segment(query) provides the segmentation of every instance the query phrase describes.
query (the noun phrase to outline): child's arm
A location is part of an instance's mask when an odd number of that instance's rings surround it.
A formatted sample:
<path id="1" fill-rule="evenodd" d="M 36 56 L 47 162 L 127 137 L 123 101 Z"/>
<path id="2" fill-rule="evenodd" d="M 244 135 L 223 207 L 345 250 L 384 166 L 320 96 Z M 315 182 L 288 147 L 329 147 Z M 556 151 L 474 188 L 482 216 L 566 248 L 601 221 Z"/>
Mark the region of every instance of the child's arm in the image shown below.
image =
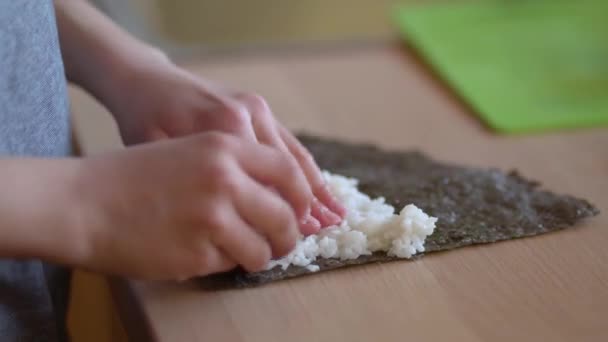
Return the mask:
<path id="1" fill-rule="evenodd" d="M 246 138 L 253 143 L 264 143 L 292 155 L 298 162 L 307 177 L 310 188 L 319 201 L 314 201 L 312 213 L 316 219 L 311 219 L 309 223 L 311 229 L 338 223 L 344 214 L 344 209 L 331 195 L 325 185 L 319 168 L 308 152 L 286 128 L 275 119 L 266 101 L 257 95 L 221 86 L 190 73 L 173 64 L 161 51 L 134 38 L 83 0 L 55 0 L 61 45 L 68 78 L 86 89 L 107 106 L 114 115 L 125 143 L 133 144 L 207 131 L 220 131 L 232 133 Z"/>
<path id="2" fill-rule="evenodd" d="M 77 176 L 79 162 L 75 159 L 0 159 L 0 236 L 0 258 L 40 258 L 56 261 L 70 258 L 68 254 L 77 254 L 79 236 L 75 228 L 76 216 L 78 212 L 76 205 L 79 191 L 74 180 Z M 53 246 L 63 246 L 58 248 Z"/>
<path id="3" fill-rule="evenodd" d="M 112 108 L 116 96 L 122 91 L 121 84 L 128 84 L 133 75 L 140 69 L 164 66 L 170 64 L 168 57 L 160 50 L 137 39 L 129 34 L 96 9 L 85 0 L 55 0 L 56 15 L 62 54 L 68 80 L 83 87 L 102 102 Z M 137 88 L 130 91 L 136 92 Z"/>

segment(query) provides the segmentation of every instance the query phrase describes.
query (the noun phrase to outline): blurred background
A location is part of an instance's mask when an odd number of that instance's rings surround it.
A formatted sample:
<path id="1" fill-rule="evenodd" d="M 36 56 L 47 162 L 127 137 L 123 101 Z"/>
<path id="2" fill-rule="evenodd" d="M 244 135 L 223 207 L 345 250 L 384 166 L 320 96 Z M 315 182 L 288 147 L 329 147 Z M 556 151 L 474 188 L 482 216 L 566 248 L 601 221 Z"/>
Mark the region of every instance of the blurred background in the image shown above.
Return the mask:
<path id="1" fill-rule="evenodd" d="M 301 0 L 293 1 L 275 0 L 92 0 L 96 5 L 124 27 L 139 37 L 160 45 L 173 52 L 190 50 L 214 52 L 249 48 L 290 46 L 304 44 L 339 44 L 366 43 L 384 41 L 395 35 L 390 19 L 391 9 L 397 4 L 420 4 L 441 2 L 441 0 Z"/>
<path id="2" fill-rule="evenodd" d="M 608 1 L 602 0 L 271 0 L 91 0 L 102 10 L 122 26 L 138 37 L 162 48 L 174 58 L 190 59 L 194 56 L 261 51 L 265 53 L 320 50 L 391 43 L 417 52 L 425 63 L 493 130 L 505 133 L 536 132 L 608 125 L 608 71 Z"/>

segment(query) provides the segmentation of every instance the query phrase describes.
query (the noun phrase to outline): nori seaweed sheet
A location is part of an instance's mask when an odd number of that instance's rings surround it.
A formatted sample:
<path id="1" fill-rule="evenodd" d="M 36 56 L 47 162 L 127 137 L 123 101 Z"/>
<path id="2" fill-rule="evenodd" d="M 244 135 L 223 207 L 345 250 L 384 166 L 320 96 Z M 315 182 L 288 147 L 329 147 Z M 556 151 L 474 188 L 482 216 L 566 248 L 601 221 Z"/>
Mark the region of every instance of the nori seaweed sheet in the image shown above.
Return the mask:
<path id="1" fill-rule="evenodd" d="M 434 233 L 425 240 L 425 253 L 448 250 L 475 244 L 482 244 L 536 235 L 571 227 L 581 219 L 597 215 L 599 210 L 587 201 L 566 195 L 558 195 L 539 189 L 539 183 L 525 179 L 515 171 L 505 173 L 495 169 L 483 169 L 451 165 L 435 161 L 416 151 L 392 151 L 382 150 L 370 144 L 350 144 L 301 134 L 297 137 L 310 150 L 320 167 L 331 172 L 359 179 L 359 189 L 372 197 L 383 197 L 398 210 L 407 204 L 413 203 L 430 215 L 439 218 Z M 204 286 L 212 289 L 250 287 L 284 279 L 313 274 L 305 268 L 292 265 L 284 271 L 278 266 L 271 270 L 253 273 L 248 273 L 239 269 L 223 274 L 202 278 Z M 355 260 L 317 259 L 315 263 L 320 267 L 320 272 L 353 265 L 398 260 L 405 260 L 387 256 L 384 252 L 363 256 Z"/>

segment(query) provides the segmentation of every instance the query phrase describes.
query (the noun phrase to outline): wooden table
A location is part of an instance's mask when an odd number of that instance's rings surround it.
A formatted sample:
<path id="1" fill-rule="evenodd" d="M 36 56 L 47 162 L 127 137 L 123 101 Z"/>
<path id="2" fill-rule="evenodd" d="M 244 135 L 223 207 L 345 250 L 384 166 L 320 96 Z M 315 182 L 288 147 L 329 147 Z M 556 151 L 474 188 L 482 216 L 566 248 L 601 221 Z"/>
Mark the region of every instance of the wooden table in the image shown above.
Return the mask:
<path id="1" fill-rule="evenodd" d="M 419 260 L 351 268 L 245 290 L 216 292 L 206 292 L 190 284 L 150 283 L 127 281 L 114 293 L 127 333 L 136 341 L 151 339 L 157 341 L 442 341 L 608 341 L 608 193 L 608 129 L 599 129 L 530 136 L 498 136 L 486 130 L 455 97 L 428 72 L 406 48 L 382 46 L 349 50 L 266 56 L 262 55 L 188 63 L 187 67 L 197 73 L 237 86 L 252 89 L 265 96 L 279 118 L 291 128 L 352 141 L 367 141 L 391 148 L 420 149 L 438 159 L 476 166 L 519 169 L 525 176 L 542 181 L 548 189 L 587 198 L 604 212 L 574 229 L 536 237 L 430 255 Z M 104 110 L 76 90 L 73 96 L 76 126 L 85 155 L 120 147 L 117 131 Z"/>

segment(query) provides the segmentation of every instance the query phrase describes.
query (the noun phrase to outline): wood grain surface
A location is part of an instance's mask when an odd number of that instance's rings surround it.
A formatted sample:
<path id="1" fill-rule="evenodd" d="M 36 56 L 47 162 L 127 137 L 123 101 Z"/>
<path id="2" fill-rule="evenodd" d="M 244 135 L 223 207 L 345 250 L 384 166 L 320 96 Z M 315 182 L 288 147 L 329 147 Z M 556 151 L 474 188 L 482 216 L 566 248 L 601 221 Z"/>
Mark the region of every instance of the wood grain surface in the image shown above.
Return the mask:
<path id="1" fill-rule="evenodd" d="M 430 74 L 406 48 L 387 47 L 305 55 L 257 56 L 183 63 L 186 67 L 200 74 L 238 87 L 251 89 L 266 97 L 278 118 L 292 129 L 358 142 L 371 142 L 387 148 L 418 148 L 437 159 L 475 166 L 517 169 L 526 177 L 541 181 L 547 189 L 588 199 L 603 212 L 573 229 L 536 237 L 424 256 L 421 260 L 356 267 L 267 285 L 259 288 L 213 292 L 204 291 L 194 284 L 152 283 L 115 279 L 112 283 L 116 301 L 128 334 L 140 340 L 173 341 L 320 341 L 607 341 L 608 333 L 605 322 L 608 312 L 608 129 L 595 129 L 528 136 L 498 136 L 486 130 L 457 98 Z M 85 154 L 94 154 L 121 147 L 116 129 L 103 108 L 79 91 L 72 91 L 75 126 Z"/>

